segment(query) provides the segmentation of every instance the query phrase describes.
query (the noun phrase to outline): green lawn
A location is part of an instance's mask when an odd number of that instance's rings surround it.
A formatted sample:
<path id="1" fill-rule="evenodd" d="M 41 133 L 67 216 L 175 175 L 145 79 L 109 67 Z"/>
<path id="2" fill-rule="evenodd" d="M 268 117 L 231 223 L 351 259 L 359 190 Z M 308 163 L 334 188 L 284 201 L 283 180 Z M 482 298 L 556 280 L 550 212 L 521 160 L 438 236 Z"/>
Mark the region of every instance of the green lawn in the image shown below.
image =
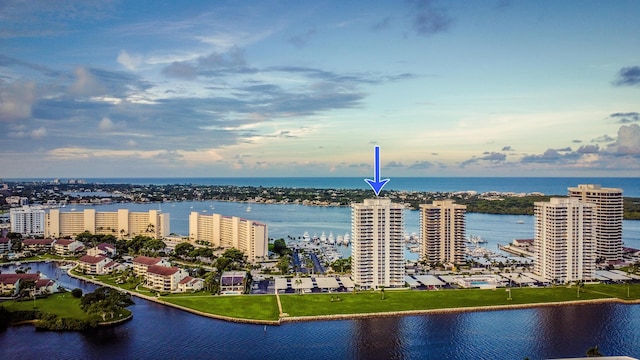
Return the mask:
<path id="1" fill-rule="evenodd" d="M 417 291 L 385 291 L 385 299 L 383 300 L 380 292 L 367 292 L 332 294 L 281 295 L 280 297 L 284 312 L 292 316 L 311 316 L 320 315 L 370 313 L 415 310 L 424 310 L 486 306 L 492 306 L 599 299 L 616 297 L 626 299 L 627 285 L 589 285 L 582 289 L 578 299 L 576 288 L 557 287 L 553 288 L 512 288 L 511 293 L 512 300 L 507 300 L 508 294 L 504 288 L 492 290 L 469 289 L 465 290 Z M 631 299 L 640 299 L 640 285 L 631 285 Z"/>
<path id="2" fill-rule="evenodd" d="M 72 296 L 68 291 L 67 293 L 59 293 L 53 294 L 46 298 L 35 300 L 36 311 L 37 310 L 43 313 L 50 313 L 62 318 L 70 318 L 84 320 L 89 320 L 89 318 L 85 312 L 80 308 L 80 299 Z M 22 301 L 24 302 L 10 301 L 0 303 L 9 311 L 34 310 L 34 300 Z"/>
<path id="3" fill-rule="evenodd" d="M 244 319 L 261 320 L 278 320 L 278 309 L 275 295 L 256 295 L 234 296 L 217 296 L 196 294 L 192 296 L 174 296 L 160 297 L 161 300 L 186 307 L 203 312 L 212 314 Z"/>

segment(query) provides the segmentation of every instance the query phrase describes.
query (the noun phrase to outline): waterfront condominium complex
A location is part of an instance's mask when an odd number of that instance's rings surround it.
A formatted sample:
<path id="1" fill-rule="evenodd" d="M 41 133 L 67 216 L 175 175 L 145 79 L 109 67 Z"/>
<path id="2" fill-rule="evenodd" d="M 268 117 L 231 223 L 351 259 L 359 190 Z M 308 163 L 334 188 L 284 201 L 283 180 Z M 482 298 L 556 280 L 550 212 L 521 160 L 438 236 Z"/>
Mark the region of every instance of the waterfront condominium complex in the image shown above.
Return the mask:
<path id="1" fill-rule="evenodd" d="M 466 205 L 455 204 L 453 200 L 443 200 L 441 201 L 435 201 L 429 205 L 420 205 L 420 230 L 422 242 L 421 258 L 428 262 L 437 262 L 444 263 L 459 264 L 464 262 L 465 236 L 465 221 Z"/>
<path id="2" fill-rule="evenodd" d="M 154 238 L 160 238 L 168 236 L 170 232 L 169 217 L 169 213 L 163 213 L 158 210 L 150 210 L 147 212 L 131 212 L 127 209 L 118 209 L 117 212 L 98 212 L 94 209 L 86 209 L 81 212 L 62 212 L 58 209 L 51 209 L 46 216 L 46 224 L 45 229 L 47 237 L 55 237 L 74 236 L 86 231 L 94 234 L 109 235 L 113 235 L 120 238 L 142 235 Z"/>
<path id="3" fill-rule="evenodd" d="M 623 190 L 619 188 L 603 188 L 599 185 L 589 184 L 582 184 L 577 187 L 569 187 L 569 197 L 578 199 L 582 201 L 595 204 L 595 230 L 596 252 L 597 257 L 609 261 L 616 261 L 622 259 L 623 247 L 622 235 L 623 217 Z"/>
<path id="4" fill-rule="evenodd" d="M 352 203 L 352 275 L 356 286 L 365 289 L 388 287 L 402 287 L 405 283 L 404 278 L 405 274 L 403 205 L 392 203 L 390 199 L 381 198 L 365 199 L 363 203 Z"/>
<path id="5" fill-rule="evenodd" d="M 32 207 L 25 205 L 19 208 L 14 208 L 10 209 L 10 214 L 11 232 L 19 233 L 26 236 L 35 235 L 44 235 L 45 231 L 45 210 L 40 207 Z"/>
<path id="6" fill-rule="evenodd" d="M 550 280 L 562 283 L 580 280 L 591 280 L 595 278 L 595 235 L 596 209 L 595 205 L 571 198 L 551 198 L 549 202 L 534 202 L 535 221 L 534 240 L 534 272 L 539 275 Z"/>
<path id="7" fill-rule="evenodd" d="M 268 228 L 266 224 L 261 223 L 236 217 L 225 216 L 218 214 L 204 215 L 197 212 L 191 212 L 189 219 L 189 238 L 191 242 L 200 241 L 204 241 L 208 242 L 215 247 L 235 248 L 241 251 L 247 256 L 248 260 L 253 262 L 268 255 Z"/>

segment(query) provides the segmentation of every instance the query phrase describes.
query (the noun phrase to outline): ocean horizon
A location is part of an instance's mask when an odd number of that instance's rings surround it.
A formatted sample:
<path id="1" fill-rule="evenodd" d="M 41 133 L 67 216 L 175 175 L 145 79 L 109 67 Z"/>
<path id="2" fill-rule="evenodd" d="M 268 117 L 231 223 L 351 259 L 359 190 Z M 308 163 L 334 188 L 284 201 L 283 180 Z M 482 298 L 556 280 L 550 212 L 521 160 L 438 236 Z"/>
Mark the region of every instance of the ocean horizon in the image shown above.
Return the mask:
<path id="1" fill-rule="evenodd" d="M 598 184 L 603 187 L 622 188 L 625 197 L 640 197 L 640 177 L 391 177 L 384 190 L 431 192 L 447 192 L 468 191 L 487 192 L 491 191 L 521 193 L 541 193 L 547 195 L 567 195 L 567 187 L 573 187 L 579 184 Z M 153 177 L 143 178 L 139 177 L 87 178 L 60 178 L 63 183 L 69 179 L 82 180 L 89 184 L 121 184 L 144 185 L 194 185 L 217 186 L 229 185 L 236 186 L 296 188 L 339 189 L 368 189 L 369 185 L 363 180 L 370 177 Z M 4 178 L 5 182 L 50 182 L 57 178 Z"/>

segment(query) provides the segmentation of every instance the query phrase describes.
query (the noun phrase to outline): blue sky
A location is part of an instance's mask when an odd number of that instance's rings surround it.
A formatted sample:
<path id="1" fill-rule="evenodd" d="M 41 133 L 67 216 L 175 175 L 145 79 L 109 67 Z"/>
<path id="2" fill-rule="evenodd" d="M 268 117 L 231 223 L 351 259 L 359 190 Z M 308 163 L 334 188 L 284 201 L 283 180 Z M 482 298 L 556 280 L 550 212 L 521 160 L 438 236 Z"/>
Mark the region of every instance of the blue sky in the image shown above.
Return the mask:
<path id="1" fill-rule="evenodd" d="M 382 176 L 639 176 L 640 165 L 640 1 L 267 1 L 103 1 L 3 1 L 0 9 L 0 177 L 73 177 L 372 176 L 373 146 L 381 146 Z"/>

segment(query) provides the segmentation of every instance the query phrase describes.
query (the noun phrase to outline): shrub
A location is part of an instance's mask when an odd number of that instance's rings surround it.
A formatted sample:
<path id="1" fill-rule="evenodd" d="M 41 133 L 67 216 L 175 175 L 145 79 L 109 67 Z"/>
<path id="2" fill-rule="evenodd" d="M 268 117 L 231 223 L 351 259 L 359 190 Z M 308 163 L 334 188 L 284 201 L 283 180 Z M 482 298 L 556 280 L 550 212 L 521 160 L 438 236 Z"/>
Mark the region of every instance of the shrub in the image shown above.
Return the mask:
<path id="1" fill-rule="evenodd" d="M 82 289 L 78 288 L 76 288 L 71 291 L 72 296 L 76 298 L 81 298 L 83 294 L 83 293 Z"/>

